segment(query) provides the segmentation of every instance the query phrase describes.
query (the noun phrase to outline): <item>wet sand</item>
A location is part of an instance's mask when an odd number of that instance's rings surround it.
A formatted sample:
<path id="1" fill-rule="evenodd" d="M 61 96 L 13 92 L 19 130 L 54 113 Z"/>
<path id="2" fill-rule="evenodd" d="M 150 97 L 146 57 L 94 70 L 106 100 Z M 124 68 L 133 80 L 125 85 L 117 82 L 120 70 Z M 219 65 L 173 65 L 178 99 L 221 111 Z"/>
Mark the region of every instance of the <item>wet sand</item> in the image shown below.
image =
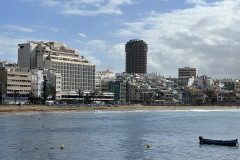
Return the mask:
<path id="1" fill-rule="evenodd" d="M 20 106 L 14 105 L 0 105 L 0 115 L 3 114 L 9 114 L 25 112 L 47 112 L 66 111 L 79 111 L 98 110 L 117 111 L 124 111 L 143 110 L 239 110 L 239 106 L 150 106 L 132 105 L 124 105 L 116 107 L 75 107 L 77 106 L 70 107 L 66 107 L 60 106 L 62 107 L 54 106 L 34 105 L 23 105 L 19 107 Z"/>

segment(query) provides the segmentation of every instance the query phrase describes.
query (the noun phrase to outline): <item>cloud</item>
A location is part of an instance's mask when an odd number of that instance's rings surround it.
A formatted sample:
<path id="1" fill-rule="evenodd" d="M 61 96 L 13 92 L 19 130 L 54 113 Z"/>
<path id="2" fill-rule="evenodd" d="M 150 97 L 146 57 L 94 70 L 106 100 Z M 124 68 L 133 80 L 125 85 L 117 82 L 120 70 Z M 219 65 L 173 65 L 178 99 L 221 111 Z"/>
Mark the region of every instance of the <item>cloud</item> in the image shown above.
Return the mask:
<path id="1" fill-rule="evenodd" d="M 28 2 L 33 2 L 44 7 L 56 7 L 60 8 L 60 13 L 64 14 L 65 15 L 73 15 L 90 16 L 94 16 L 104 14 L 122 14 L 122 12 L 120 8 L 121 5 L 129 5 L 133 3 L 133 0 L 77 0 L 70 0 L 66 1 L 56 0 L 38 0 L 36 1 L 30 1 Z"/>
<path id="2" fill-rule="evenodd" d="M 79 36 L 84 38 L 88 37 L 86 35 L 82 33 L 78 33 Z"/>
<path id="3" fill-rule="evenodd" d="M 54 27 L 50 27 L 49 29 L 54 32 L 59 32 L 59 29 Z"/>
<path id="4" fill-rule="evenodd" d="M 222 77 L 220 76 L 225 75 L 240 77 L 240 73 L 238 70 L 240 56 L 239 52 L 240 48 L 240 28 L 238 27 L 240 24 L 240 13 L 239 9 L 240 5 L 240 1 L 229 0 L 219 2 L 207 3 L 203 5 L 196 5 L 195 7 L 181 10 L 176 10 L 169 13 L 156 13 L 143 18 L 139 21 L 134 22 L 122 23 L 125 27 L 118 30 L 116 35 L 124 39 L 132 39 L 133 37 L 142 39 L 148 43 L 149 50 L 148 53 L 148 72 L 159 72 L 164 75 L 170 75 L 177 76 L 177 68 L 188 66 L 198 68 L 200 74 L 206 74 L 215 77 Z M 202 3 L 205 1 L 189 1 L 188 2 Z"/>
<path id="5" fill-rule="evenodd" d="M 186 3 L 192 4 L 190 3 L 195 4 L 208 4 L 203 0 L 186 0 Z"/>
<path id="6" fill-rule="evenodd" d="M 102 63 L 100 60 L 95 58 L 96 57 L 91 56 L 87 56 L 86 59 L 88 59 L 90 62 L 91 63 L 96 65 L 97 66 L 101 65 Z"/>
<path id="7" fill-rule="evenodd" d="M 35 32 L 35 30 L 28 28 L 23 27 L 15 25 L 4 25 L 0 27 L 8 30 L 15 30 L 23 32 Z"/>

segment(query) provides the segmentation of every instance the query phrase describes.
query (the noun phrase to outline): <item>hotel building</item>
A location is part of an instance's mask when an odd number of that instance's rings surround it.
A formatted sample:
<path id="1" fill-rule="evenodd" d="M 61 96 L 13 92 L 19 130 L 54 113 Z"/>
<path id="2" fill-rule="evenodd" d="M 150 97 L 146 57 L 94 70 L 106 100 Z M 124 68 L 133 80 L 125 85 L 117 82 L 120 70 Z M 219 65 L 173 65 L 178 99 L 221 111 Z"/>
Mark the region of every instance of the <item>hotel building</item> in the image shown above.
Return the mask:
<path id="1" fill-rule="evenodd" d="M 60 74 L 60 76 L 56 75 L 54 76 L 61 79 L 61 83 L 57 79 L 55 83 L 61 84 L 61 87 L 55 92 L 62 92 L 58 95 L 62 99 L 77 99 L 77 92 L 80 88 L 83 91 L 91 91 L 95 89 L 95 65 L 91 63 L 83 57 L 79 58 L 79 54 L 77 50 L 69 48 L 69 47 L 62 43 L 56 42 L 36 42 L 30 41 L 29 43 L 23 44 L 19 44 L 18 54 L 18 58 L 19 66 L 32 69 L 39 69 L 41 70 L 48 69 Z M 58 87 L 60 86 L 55 86 Z"/>

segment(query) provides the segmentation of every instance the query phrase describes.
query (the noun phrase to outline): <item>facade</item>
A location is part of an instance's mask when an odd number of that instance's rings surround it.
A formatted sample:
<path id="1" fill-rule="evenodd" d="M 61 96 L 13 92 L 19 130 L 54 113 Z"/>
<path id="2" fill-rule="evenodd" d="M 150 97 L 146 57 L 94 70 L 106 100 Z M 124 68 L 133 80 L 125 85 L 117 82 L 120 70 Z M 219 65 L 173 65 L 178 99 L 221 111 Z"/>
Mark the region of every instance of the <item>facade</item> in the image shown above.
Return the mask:
<path id="1" fill-rule="evenodd" d="M 44 74 L 43 76 L 43 71 L 41 70 L 33 69 L 31 70 L 32 74 L 32 83 L 31 87 L 32 89 L 32 93 L 33 93 L 35 97 L 41 97 L 42 99 L 43 95 L 43 84 L 44 80 L 43 78 Z"/>
<path id="2" fill-rule="evenodd" d="M 133 40 L 128 41 L 125 46 L 126 58 L 126 63 L 125 70 L 126 68 L 126 73 L 134 74 L 137 73 L 142 74 L 146 74 L 147 72 L 147 57 L 148 45 L 142 40 L 137 39 L 133 39 Z"/>
<path id="3" fill-rule="evenodd" d="M 235 91 L 238 93 L 240 93 L 240 80 L 236 80 L 235 83 Z"/>
<path id="4" fill-rule="evenodd" d="M 7 104 L 11 104 L 18 103 L 16 104 L 23 103 L 27 103 L 28 99 L 28 96 L 31 91 L 32 75 L 29 68 L 19 68 L 17 64 L 13 63 L 0 62 L 0 82 L 5 86 L 3 91 L 5 96 L 4 99 L 4 103 Z"/>
<path id="5" fill-rule="evenodd" d="M 231 79 L 223 79 L 221 80 L 220 80 L 222 84 L 224 84 L 223 90 L 224 89 L 229 91 L 233 91 L 235 88 L 235 80 Z"/>
<path id="6" fill-rule="evenodd" d="M 193 86 L 197 86 L 199 88 L 203 89 L 207 89 L 215 87 L 213 79 L 210 77 L 208 77 L 204 75 L 199 77 L 194 77 L 194 76 L 191 78 L 189 78 L 188 83 L 187 87 L 188 85 L 188 87 Z"/>
<path id="7" fill-rule="evenodd" d="M 52 93 L 54 94 L 54 99 L 58 100 L 63 99 L 62 94 L 61 85 L 62 87 L 61 81 L 62 77 L 60 73 L 53 72 L 55 71 L 53 70 L 49 70 L 45 69 L 44 71 L 43 69 L 43 73 L 45 77 L 45 81 L 47 78 L 49 82 L 50 80 L 51 84 L 51 87 L 53 91 L 52 92 L 56 91 L 54 92 L 56 93 Z"/>
<path id="8" fill-rule="evenodd" d="M 80 89 L 83 91 L 91 91 L 95 89 L 95 65 L 91 63 L 83 57 L 79 58 L 79 55 L 77 50 L 69 48 L 69 47 L 62 43 L 56 42 L 30 42 L 25 44 L 19 44 L 18 54 L 18 58 L 19 66 L 34 69 L 39 69 L 43 70 L 46 69 L 51 70 L 57 74 L 58 72 L 61 76 L 61 88 L 58 88 L 60 92 L 59 96 L 63 99 L 76 99 L 77 95 L 77 91 Z"/>
<path id="9" fill-rule="evenodd" d="M 126 82 L 123 82 L 118 81 L 114 82 L 109 82 L 109 86 L 110 92 L 113 92 L 114 94 L 114 100 L 115 102 L 124 103 L 126 102 Z"/>
<path id="10" fill-rule="evenodd" d="M 189 78 L 193 78 L 192 77 L 196 78 L 197 76 L 197 69 L 195 68 L 185 67 L 183 68 L 179 68 L 178 71 L 178 83 L 180 86 L 184 86 L 188 85 L 188 82 Z"/>
<path id="11" fill-rule="evenodd" d="M 115 78 L 115 77 L 114 73 L 108 70 L 104 71 L 98 71 L 95 76 L 95 90 L 101 90 L 101 82 L 104 80 L 108 79 L 113 81 Z"/>

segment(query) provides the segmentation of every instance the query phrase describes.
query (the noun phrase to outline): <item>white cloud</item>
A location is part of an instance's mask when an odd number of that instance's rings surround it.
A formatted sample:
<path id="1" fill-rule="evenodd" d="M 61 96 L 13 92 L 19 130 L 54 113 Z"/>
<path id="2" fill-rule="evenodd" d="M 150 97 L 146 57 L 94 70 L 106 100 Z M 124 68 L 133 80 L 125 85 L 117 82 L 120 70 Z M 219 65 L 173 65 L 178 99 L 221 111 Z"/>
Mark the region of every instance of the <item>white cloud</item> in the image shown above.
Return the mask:
<path id="1" fill-rule="evenodd" d="M 91 62 L 90 63 L 94 64 L 98 66 L 102 64 L 102 62 L 98 59 L 94 58 L 96 57 L 91 56 L 87 56 L 86 59 L 87 59 Z"/>
<path id="2" fill-rule="evenodd" d="M 42 2 L 42 4 L 41 5 L 45 7 L 53 7 L 60 6 L 63 4 L 59 1 L 53 0 L 41 0 Z"/>
<path id="3" fill-rule="evenodd" d="M 125 44 L 121 43 L 117 44 L 114 45 L 110 47 L 112 48 L 108 48 L 110 49 L 106 51 L 107 55 L 112 58 L 120 60 L 124 60 L 125 56 Z"/>
<path id="4" fill-rule="evenodd" d="M 59 29 L 54 27 L 50 27 L 49 29 L 54 32 L 59 32 Z"/>
<path id="5" fill-rule="evenodd" d="M 148 72 L 159 72 L 165 75 L 172 75 L 177 76 L 177 68 L 188 66 L 198 68 L 200 74 L 206 74 L 210 76 L 219 77 L 222 75 L 226 75 L 240 77 L 240 73 L 238 70 L 240 56 L 239 52 L 240 48 L 240 28 L 238 27 L 240 24 L 240 10 L 239 12 L 240 1 L 230 0 L 226 0 L 224 1 L 211 3 L 207 3 L 203 5 L 196 5 L 196 7 L 182 10 L 176 10 L 169 13 L 161 14 L 163 13 L 156 13 L 148 16 L 139 21 L 135 22 L 123 23 L 127 28 L 118 30 L 116 35 L 125 39 L 132 39 L 134 34 L 136 38 L 140 38 L 147 42 L 149 47 L 148 58 Z M 188 2 L 203 3 L 204 1 L 189 0 Z"/>
<path id="6" fill-rule="evenodd" d="M 79 36 L 84 38 L 88 37 L 86 35 L 82 33 L 78 33 Z"/>
<path id="7" fill-rule="evenodd" d="M 186 3 L 201 4 L 208 4 L 203 0 L 186 0 Z"/>
<path id="8" fill-rule="evenodd" d="M 15 30 L 23 32 L 36 32 L 32 29 L 28 28 L 15 25 L 4 25 L 0 27 L 8 30 Z"/>
<path id="9" fill-rule="evenodd" d="M 133 0 L 70 0 L 66 1 L 56 0 L 44 0 L 30 1 L 26 0 L 29 2 L 33 2 L 44 7 L 56 7 L 60 8 L 60 13 L 67 15 L 75 15 L 90 16 L 94 16 L 102 14 L 122 14 L 122 12 L 120 8 L 121 5 L 129 5 L 133 3 Z"/>

